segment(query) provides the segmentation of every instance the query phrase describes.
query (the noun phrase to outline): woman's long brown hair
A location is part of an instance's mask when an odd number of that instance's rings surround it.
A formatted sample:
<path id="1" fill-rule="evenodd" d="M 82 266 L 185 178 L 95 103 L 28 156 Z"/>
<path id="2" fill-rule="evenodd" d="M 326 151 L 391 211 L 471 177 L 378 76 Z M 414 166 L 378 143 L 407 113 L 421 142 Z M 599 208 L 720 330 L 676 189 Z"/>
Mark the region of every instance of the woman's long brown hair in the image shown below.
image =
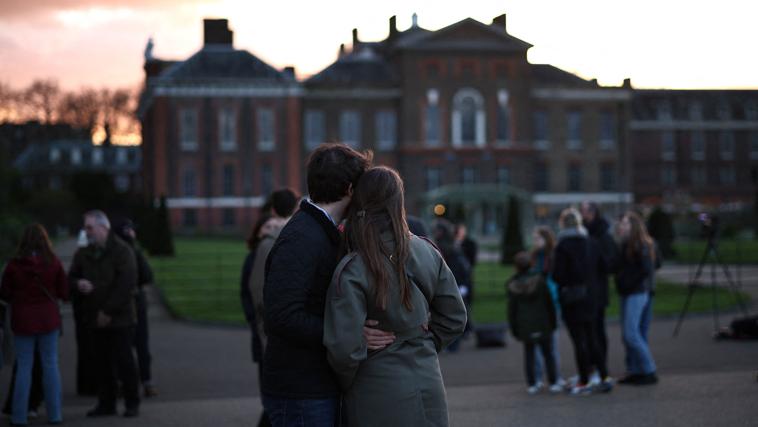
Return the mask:
<path id="1" fill-rule="evenodd" d="M 551 266 L 553 251 L 556 245 L 556 240 L 555 236 L 553 232 L 549 227 L 545 226 L 538 226 L 535 231 L 544 239 L 545 245 L 543 249 L 544 253 L 544 261 L 543 270 L 548 271 Z M 532 263 L 535 263 L 539 250 L 534 249 L 531 254 Z"/>
<path id="2" fill-rule="evenodd" d="M 631 225 L 627 242 L 626 255 L 628 259 L 632 259 L 637 254 L 642 254 L 643 247 L 647 247 L 649 255 L 654 263 L 657 255 L 656 254 L 654 242 L 648 232 L 645 224 L 641 217 L 637 213 L 629 211 L 625 215 L 628 219 Z"/>
<path id="3" fill-rule="evenodd" d="M 387 268 L 387 259 L 391 262 L 397 276 L 400 287 L 400 295 L 402 303 L 410 312 L 413 308 L 411 301 L 410 282 L 406 274 L 405 265 L 409 255 L 410 238 L 404 205 L 404 188 L 402 180 L 396 171 L 390 168 L 379 166 L 367 170 L 360 178 L 355 188 L 345 227 L 345 237 L 348 250 L 357 252 L 362 258 L 374 283 L 376 306 L 384 310 L 387 306 L 390 273 Z M 395 239 L 395 250 L 393 254 L 382 242 L 381 233 L 387 230 L 391 231 Z"/>
<path id="4" fill-rule="evenodd" d="M 48 235 L 45 229 L 41 224 L 36 223 L 30 225 L 25 228 L 20 242 L 15 255 L 17 259 L 30 257 L 35 254 L 41 257 L 46 263 L 50 263 L 55 257 Z"/>

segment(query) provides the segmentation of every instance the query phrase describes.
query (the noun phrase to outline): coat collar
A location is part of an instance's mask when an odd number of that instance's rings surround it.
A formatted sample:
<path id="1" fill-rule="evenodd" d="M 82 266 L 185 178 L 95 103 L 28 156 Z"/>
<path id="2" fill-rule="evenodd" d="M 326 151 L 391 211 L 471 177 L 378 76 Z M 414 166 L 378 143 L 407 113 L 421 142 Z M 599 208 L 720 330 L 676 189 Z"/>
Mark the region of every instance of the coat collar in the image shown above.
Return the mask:
<path id="1" fill-rule="evenodd" d="M 338 245 L 341 239 L 340 232 L 330 218 L 323 212 L 311 203 L 305 200 L 303 200 L 300 205 L 300 210 L 314 219 L 322 227 L 329 238 L 334 245 Z"/>

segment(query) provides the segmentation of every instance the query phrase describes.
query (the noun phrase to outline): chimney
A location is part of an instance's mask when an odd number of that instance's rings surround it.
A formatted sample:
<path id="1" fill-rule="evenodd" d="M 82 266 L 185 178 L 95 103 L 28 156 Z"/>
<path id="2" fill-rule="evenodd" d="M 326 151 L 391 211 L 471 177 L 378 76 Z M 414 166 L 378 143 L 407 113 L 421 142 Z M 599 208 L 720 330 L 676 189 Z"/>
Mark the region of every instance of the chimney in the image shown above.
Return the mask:
<path id="1" fill-rule="evenodd" d="M 391 38 L 395 37 L 397 33 L 396 17 L 394 14 L 389 20 L 389 38 Z"/>
<path id="2" fill-rule="evenodd" d="M 294 81 L 295 79 L 295 70 L 294 66 L 285 66 L 282 72 L 289 79 Z"/>
<path id="3" fill-rule="evenodd" d="M 413 28 L 418 27 L 418 17 L 417 13 L 414 12 L 412 15 L 412 26 Z"/>
<path id="4" fill-rule="evenodd" d="M 622 87 L 626 89 L 631 89 L 632 87 L 631 83 L 631 79 L 629 78 L 625 78 L 623 82 L 623 83 Z"/>
<path id="5" fill-rule="evenodd" d="M 228 28 L 228 19 L 204 19 L 204 45 L 221 45 L 232 46 L 233 42 L 233 32 Z"/>
<path id="6" fill-rule="evenodd" d="M 338 58 L 342 58 L 345 54 L 345 44 L 343 43 L 341 43 L 339 49 Z"/>
<path id="7" fill-rule="evenodd" d="M 492 26 L 502 28 L 503 32 L 507 34 L 506 23 L 506 14 L 501 14 L 493 19 L 491 24 Z"/>
<path id="8" fill-rule="evenodd" d="M 358 31 L 355 27 L 352 31 L 352 48 L 353 52 L 357 52 L 357 47 L 360 43 L 359 39 L 358 38 Z"/>

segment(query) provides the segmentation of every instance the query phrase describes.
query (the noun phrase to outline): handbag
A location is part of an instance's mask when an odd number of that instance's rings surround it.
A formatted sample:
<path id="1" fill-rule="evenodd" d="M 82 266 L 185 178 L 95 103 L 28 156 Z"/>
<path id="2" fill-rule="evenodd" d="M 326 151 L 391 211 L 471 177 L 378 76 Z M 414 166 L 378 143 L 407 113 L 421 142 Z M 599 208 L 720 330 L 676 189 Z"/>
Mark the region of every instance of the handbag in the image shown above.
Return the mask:
<path id="1" fill-rule="evenodd" d="M 35 272 L 35 283 L 43 292 L 56 306 L 58 311 L 59 317 L 61 320 L 60 332 L 60 336 L 63 336 L 63 319 L 59 302 L 52 296 L 47 288 L 41 283 L 41 279 L 39 274 Z"/>
<path id="2" fill-rule="evenodd" d="M 585 285 L 579 285 L 575 286 L 565 286 L 560 288 L 560 293 L 559 297 L 561 305 L 572 305 L 583 301 L 586 299 L 588 292 L 588 287 Z"/>

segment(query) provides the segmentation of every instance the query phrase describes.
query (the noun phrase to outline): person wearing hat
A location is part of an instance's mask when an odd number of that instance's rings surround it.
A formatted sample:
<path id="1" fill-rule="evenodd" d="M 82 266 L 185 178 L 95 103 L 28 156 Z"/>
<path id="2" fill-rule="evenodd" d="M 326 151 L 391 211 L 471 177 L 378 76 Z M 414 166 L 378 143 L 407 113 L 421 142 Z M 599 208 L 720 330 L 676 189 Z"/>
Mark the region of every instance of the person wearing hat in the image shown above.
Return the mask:
<path id="1" fill-rule="evenodd" d="M 144 255 L 136 243 L 136 225 L 130 219 L 126 219 L 116 230 L 118 236 L 127 243 L 133 250 L 137 264 L 138 282 L 137 292 L 135 294 L 135 303 L 137 314 L 137 324 L 133 342 L 137 355 L 138 370 L 145 397 L 153 397 L 157 395 L 157 390 L 152 381 L 151 364 L 152 358 L 149 347 L 149 332 L 147 310 L 147 301 L 145 287 L 153 283 L 153 272 Z"/>

